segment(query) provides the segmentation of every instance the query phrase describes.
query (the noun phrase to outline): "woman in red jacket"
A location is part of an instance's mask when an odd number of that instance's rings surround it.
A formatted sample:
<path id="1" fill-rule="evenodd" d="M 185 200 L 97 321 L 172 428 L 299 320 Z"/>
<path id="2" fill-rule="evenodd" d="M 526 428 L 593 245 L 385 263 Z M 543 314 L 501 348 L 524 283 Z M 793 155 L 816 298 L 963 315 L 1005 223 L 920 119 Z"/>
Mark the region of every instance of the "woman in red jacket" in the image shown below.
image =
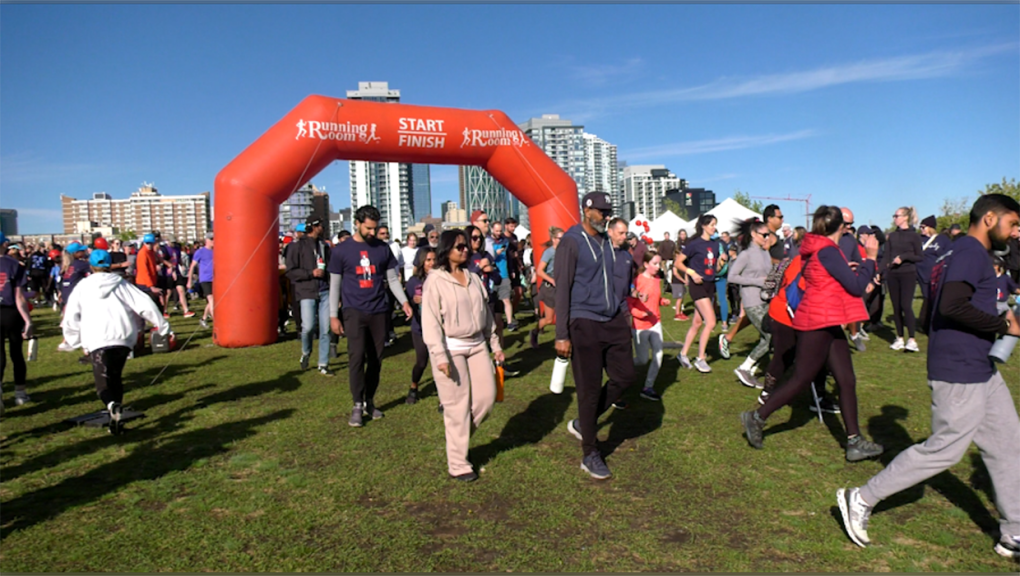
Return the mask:
<path id="1" fill-rule="evenodd" d="M 845 229 L 840 208 L 833 206 L 822 206 L 815 213 L 812 233 L 806 235 L 800 250 L 803 266 L 804 294 L 794 314 L 793 327 L 797 332 L 796 365 L 792 379 L 774 391 L 762 407 L 740 414 L 749 444 L 756 448 L 762 448 L 765 421 L 773 412 L 786 405 L 809 386 L 822 367 L 826 366 L 833 375 L 839 388 L 840 406 L 848 436 L 846 460 L 856 461 L 880 455 L 883 447 L 864 438 L 860 433 L 857 414 L 856 381 L 847 339 L 841 325 L 868 319 L 861 297 L 876 273 L 877 241 L 870 238 L 865 246 L 868 258 L 854 271 L 847 262 L 837 244 Z"/>

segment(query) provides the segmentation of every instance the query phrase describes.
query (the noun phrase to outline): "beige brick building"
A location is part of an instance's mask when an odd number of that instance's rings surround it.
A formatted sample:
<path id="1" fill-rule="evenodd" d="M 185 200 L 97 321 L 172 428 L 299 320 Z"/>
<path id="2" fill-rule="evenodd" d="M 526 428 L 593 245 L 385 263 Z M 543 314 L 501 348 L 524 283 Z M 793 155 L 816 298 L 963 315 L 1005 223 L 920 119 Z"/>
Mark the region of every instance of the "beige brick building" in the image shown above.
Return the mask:
<path id="1" fill-rule="evenodd" d="M 64 234 L 89 233 L 98 228 L 111 227 L 121 231 L 132 230 L 139 236 L 158 229 L 165 239 L 188 241 L 202 239 L 210 227 L 210 192 L 195 195 L 175 196 L 161 196 L 154 184 L 144 184 L 127 199 L 114 199 L 106 192 L 94 193 L 90 200 L 78 200 L 61 194 Z"/>

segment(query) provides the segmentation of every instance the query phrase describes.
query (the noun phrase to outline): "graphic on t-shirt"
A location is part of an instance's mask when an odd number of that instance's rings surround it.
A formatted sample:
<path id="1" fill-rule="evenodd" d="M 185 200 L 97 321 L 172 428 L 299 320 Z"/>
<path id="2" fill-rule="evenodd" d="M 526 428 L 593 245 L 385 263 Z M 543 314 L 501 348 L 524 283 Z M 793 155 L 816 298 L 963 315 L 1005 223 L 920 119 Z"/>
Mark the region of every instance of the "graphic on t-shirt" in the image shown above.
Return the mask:
<path id="1" fill-rule="evenodd" d="M 8 276 L 6 272 L 0 272 L 0 291 L 2 291 L 6 285 L 8 281 Z"/>
<path id="2" fill-rule="evenodd" d="M 367 251 L 361 251 L 360 265 L 356 267 L 356 271 L 359 276 L 359 288 L 373 288 L 374 284 L 372 276 L 375 272 L 375 266 L 371 264 Z"/>
<path id="3" fill-rule="evenodd" d="M 712 249 L 708 247 L 706 254 L 707 254 L 704 263 L 706 267 L 704 273 L 706 275 L 713 275 L 715 268 L 715 255 Z"/>

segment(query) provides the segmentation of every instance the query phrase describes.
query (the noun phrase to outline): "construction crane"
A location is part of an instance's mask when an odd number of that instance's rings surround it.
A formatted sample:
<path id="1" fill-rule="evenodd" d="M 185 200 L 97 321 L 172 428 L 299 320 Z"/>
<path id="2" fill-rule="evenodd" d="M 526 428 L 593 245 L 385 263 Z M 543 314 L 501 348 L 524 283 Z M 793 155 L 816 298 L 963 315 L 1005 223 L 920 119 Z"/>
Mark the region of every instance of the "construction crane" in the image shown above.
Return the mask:
<path id="1" fill-rule="evenodd" d="M 778 201 L 799 202 L 805 202 L 805 226 L 809 231 L 812 226 L 812 214 L 810 210 L 810 202 L 811 196 L 810 194 L 805 198 L 797 198 L 789 196 L 785 197 L 772 197 L 750 196 L 751 199 L 757 199 Z"/>

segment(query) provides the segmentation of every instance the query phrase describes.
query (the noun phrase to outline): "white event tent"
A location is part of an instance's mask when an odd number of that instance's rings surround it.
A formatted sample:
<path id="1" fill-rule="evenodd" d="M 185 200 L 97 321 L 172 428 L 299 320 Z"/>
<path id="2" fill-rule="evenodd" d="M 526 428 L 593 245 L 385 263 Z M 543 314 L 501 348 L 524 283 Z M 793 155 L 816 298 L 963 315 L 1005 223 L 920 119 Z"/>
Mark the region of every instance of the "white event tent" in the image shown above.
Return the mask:
<path id="1" fill-rule="evenodd" d="M 738 231 L 739 223 L 749 218 L 757 217 L 760 219 L 762 216 L 745 207 L 731 198 L 728 198 L 706 213 L 716 217 L 717 221 L 717 232 L 721 233 L 725 231 L 732 234 Z M 696 223 L 696 219 L 687 223 L 684 228 L 688 233 L 689 237 L 694 235 Z"/>
<path id="2" fill-rule="evenodd" d="M 664 234 L 668 232 L 672 240 L 676 239 L 679 230 L 686 227 L 688 223 L 680 217 L 672 212 L 667 210 L 651 223 L 649 236 L 656 242 L 664 241 Z"/>

